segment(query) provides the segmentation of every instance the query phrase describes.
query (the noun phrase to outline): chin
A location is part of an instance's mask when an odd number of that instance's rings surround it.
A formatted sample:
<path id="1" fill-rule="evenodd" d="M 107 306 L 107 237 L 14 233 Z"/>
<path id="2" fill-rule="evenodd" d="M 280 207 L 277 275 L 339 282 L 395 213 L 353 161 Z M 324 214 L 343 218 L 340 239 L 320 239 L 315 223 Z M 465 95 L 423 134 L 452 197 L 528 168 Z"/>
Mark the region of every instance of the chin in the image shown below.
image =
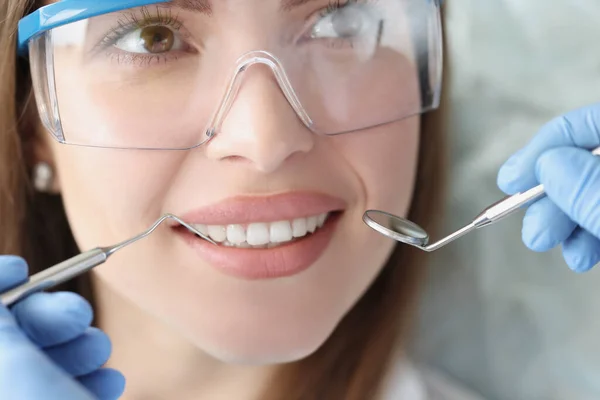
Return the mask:
<path id="1" fill-rule="evenodd" d="M 271 349 L 267 349 L 263 352 L 257 352 L 256 349 L 244 349 L 240 348 L 234 349 L 230 348 L 226 349 L 222 348 L 202 349 L 212 357 L 222 362 L 229 364 L 252 366 L 259 366 L 274 365 L 290 363 L 301 360 L 308 357 L 316 351 L 321 346 L 317 346 L 309 349 L 301 348 L 293 348 L 287 349 L 287 352 L 282 351 L 276 352 Z"/>
<path id="2" fill-rule="evenodd" d="M 294 362 L 308 357 L 317 351 L 328 339 L 333 329 L 329 327 L 308 327 L 304 324 L 304 329 L 300 328 L 297 335 L 289 335 L 289 326 L 279 329 L 274 323 L 265 332 L 265 328 L 251 332 L 240 325 L 237 330 L 226 335 L 213 335 L 207 336 L 206 332 L 193 338 L 196 345 L 199 349 L 214 358 L 223 362 L 231 364 L 259 366 L 260 365 L 274 365 Z M 303 326 L 298 323 L 298 327 Z"/>

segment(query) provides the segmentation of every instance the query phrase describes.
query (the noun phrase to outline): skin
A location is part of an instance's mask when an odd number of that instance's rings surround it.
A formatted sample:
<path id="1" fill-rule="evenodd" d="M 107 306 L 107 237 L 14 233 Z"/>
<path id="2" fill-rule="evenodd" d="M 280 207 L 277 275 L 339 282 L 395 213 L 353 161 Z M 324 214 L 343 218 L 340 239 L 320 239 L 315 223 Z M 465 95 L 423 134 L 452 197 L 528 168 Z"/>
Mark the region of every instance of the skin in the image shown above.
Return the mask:
<path id="1" fill-rule="evenodd" d="M 381 270 L 394 244 L 371 230 L 360 220 L 365 209 L 379 208 L 405 216 L 410 205 L 416 170 L 419 139 L 419 116 L 378 127 L 338 136 L 317 136 L 303 125 L 277 85 L 269 68 L 250 68 L 243 85 L 216 138 L 190 151 L 144 151 L 105 149 L 60 145 L 47 131 L 40 135 L 40 157 L 51 162 L 57 175 L 56 188 L 62 195 L 73 232 L 81 250 L 118 242 L 143 230 L 165 212 L 179 214 L 237 195 L 269 195 L 298 190 L 317 191 L 342 198 L 348 204 L 327 251 L 305 272 L 285 279 L 248 281 L 222 274 L 203 261 L 169 230 L 164 227 L 143 241 L 120 252 L 92 274 L 97 291 L 100 327 L 110 335 L 115 349 L 111 364 L 124 372 L 128 379 L 126 399 L 151 398 L 150 392 L 160 398 L 256 399 L 277 364 L 302 359 L 319 348 Z M 260 25 L 279 16 L 276 1 L 263 2 L 265 7 L 224 1 L 216 4 L 208 27 L 229 46 L 222 53 L 239 55 L 256 47 L 248 41 L 259 39 Z M 89 120 L 107 118 L 80 98 L 81 93 L 67 83 L 59 97 L 66 132 L 84 132 L 90 128 Z M 203 130 L 213 109 L 200 107 L 185 123 L 197 118 L 197 130 Z M 120 122 L 128 113 L 115 114 L 109 129 L 124 129 Z M 242 35 L 224 29 L 232 24 L 245 27 L 250 34 Z M 224 87 L 218 86 L 209 104 L 214 108 Z M 296 9 L 297 16 L 306 15 L 319 8 Z M 166 116 L 152 121 L 177 121 Z"/>

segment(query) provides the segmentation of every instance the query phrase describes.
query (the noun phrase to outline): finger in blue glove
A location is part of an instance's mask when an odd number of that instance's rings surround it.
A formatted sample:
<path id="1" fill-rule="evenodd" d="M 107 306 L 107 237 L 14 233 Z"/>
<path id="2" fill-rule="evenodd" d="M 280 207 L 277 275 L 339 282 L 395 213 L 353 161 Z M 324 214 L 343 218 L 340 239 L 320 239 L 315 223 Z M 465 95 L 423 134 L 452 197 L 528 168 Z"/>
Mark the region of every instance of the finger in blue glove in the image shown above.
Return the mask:
<path id="1" fill-rule="evenodd" d="M 597 254 L 600 250 L 596 245 L 600 236 L 600 167 L 600 159 L 589 152 L 600 145 L 600 104 L 579 109 L 557 118 L 546 124 L 527 146 L 515 154 L 503 165 L 498 174 L 498 186 L 507 194 L 521 192 L 539 184 L 543 184 L 548 197 L 531 205 L 526 214 L 523 225 L 523 241 L 530 248 L 536 251 L 547 251 L 562 242 L 563 256 L 571 269 L 580 272 L 588 270 L 600 261 Z"/>
<path id="2" fill-rule="evenodd" d="M 530 249 L 537 252 L 545 252 L 556 247 L 566 240 L 573 232 L 577 228 L 577 224 L 570 219 L 565 213 L 548 198 L 543 198 L 532 204 L 527 210 L 523 219 L 522 238 L 524 244 Z"/>
<path id="3" fill-rule="evenodd" d="M 94 400 L 93 394 L 56 365 L 36 346 L 30 341 L 20 328 L 10 311 L 4 307 L 0 305 L 0 398 L 26 400 L 36 400 L 40 399 L 51 400 Z"/>
<path id="4" fill-rule="evenodd" d="M 580 227 L 563 244 L 563 256 L 570 269 L 578 273 L 583 273 L 588 271 L 600 262 L 600 240 Z"/>
<path id="5" fill-rule="evenodd" d="M 0 293 L 4 292 L 27 280 L 28 276 L 28 267 L 25 261 L 20 257 L 8 255 L 0 255 Z"/>
<path id="6" fill-rule="evenodd" d="M 540 183 L 535 174 L 535 165 L 542 154 L 551 149 L 561 147 L 575 147 L 590 150 L 600 146 L 600 103 L 579 109 L 556 118 L 544 125 L 529 143 L 522 149 L 509 158 L 500 169 L 497 179 L 497 183 L 500 189 L 507 194 L 513 194 L 532 188 Z"/>
<path id="7" fill-rule="evenodd" d="M 600 237 L 600 157 L 594 156 L 588 151 L 582 149 L 568 148 L 557 148 L 544 152 L 537 161 L 535 171 L 537 178 L 544 186 L 547 195 L 564 212 L 579 225 L 597 237 Z"/>
<path id="8" fill-rule="evenodd" d="M 13 306 L 12 311 L 22 329 L 34 343 L 41 347 L 47 347 L 54 346 L 71 341 L 84 333 L 91 324 L 93 317 L 93 312 L 90 304 L 80 296 L 74 293 L 64 292 L 56 293 L 37 293 L 30 296 Z"/>
<path id="9" fill-rule="evenodd" d="M 125 379 L 121 373 L 113 369 L 108 368 L 104 368 L 87 375 L 78 378 L 79 382 L 91 392 L 100 400 L 116 400 L 122 395 L 125 389 Z"/>
<path id="10" fill-rule="evenodd" d="M 7 308 L 0 306 L 0 398 L 27 400 L 91 400 L 95 399 L 108 400 L 117 400 L 124 391 L 125 379 L 119 372 L 111 369 L 97 369 L 76 379 L 70 376 L 67 371 L 77 375 L 83 374 L 104 363 L 110 351 L 110 343 L 103 333 L 98 334 L 94 329 L 86 331 L 91 319 L 91 309 L 85 300 L 74 294 L 45 294 L 41 293 L 32 296 L 15 305 L 13 309 L 17 313 L 18 319 Z M 27 279 L 27 265 L 21 258 L 12 256 L 0 256 L 0 292 L 11 288 Z M 31 339 L 30 335 L 46 345 L 52 344 L 56 345 L 47 349 L 53 354 L 50 356 Z M 26 321 L 29 333 L 25 333 L 17 321 Z M 61 329 L 60 325 L 51 321 L 51 316 L 63 322 L 65 329 Z M 48 312 L 52 315 L 45 315 L 40 311 Z M 49 329 L 51 333 L 43 332 L 45 328 Z M 43 318 L 36 322 L 37 317 Z"/>
<path id="11" fill-rule="evenodd" d="M 86 332 L 70 342 L 45 349 L 46 354 L 58 365 L 62 367 L 66 372 L 73 376 L 80 376 L 89 374 L 102 367 L 109 359 L 111 352 L 111 344 L 110 340 L 106 334 L 97 328 L 88 328 Z"/>

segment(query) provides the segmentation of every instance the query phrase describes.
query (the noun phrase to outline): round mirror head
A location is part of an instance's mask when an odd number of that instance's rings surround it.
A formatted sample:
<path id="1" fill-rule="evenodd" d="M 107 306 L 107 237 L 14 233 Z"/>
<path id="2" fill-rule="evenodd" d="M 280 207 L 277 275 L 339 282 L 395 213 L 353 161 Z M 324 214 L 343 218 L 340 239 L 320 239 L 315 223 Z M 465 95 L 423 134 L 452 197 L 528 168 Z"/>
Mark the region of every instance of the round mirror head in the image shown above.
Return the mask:
<path id="1" fill-rule="evenodd" d="M 383 211 L 377 210 L 367 210 L 363 216 L 363 221 L 370 227 L 380 233 L 390 238 L 403 243 L 418 247 L 423 247 L 427 245 L 429 237 L 426 231 L 418 225 L 405 219 Z"/>

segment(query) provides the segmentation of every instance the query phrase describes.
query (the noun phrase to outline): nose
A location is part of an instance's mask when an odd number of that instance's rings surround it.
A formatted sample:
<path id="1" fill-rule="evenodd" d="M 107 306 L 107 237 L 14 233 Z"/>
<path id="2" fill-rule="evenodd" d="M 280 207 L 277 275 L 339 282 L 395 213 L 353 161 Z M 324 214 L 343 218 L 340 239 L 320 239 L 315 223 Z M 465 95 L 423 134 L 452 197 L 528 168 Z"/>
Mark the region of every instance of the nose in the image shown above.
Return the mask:
<path id="1" fill-rule="evenodd" d="M 261 64 L 253 64 L 245 73 L 236 97 L 219 131 L 206 145 L 206 156 L 211 159 L 244 162 L 261 173 L 269 173 L 275 171 L 294 155 L 310 152 L 314 145 L 314 135 L 304 125 L 286 99 L 269 67 Z"/>

